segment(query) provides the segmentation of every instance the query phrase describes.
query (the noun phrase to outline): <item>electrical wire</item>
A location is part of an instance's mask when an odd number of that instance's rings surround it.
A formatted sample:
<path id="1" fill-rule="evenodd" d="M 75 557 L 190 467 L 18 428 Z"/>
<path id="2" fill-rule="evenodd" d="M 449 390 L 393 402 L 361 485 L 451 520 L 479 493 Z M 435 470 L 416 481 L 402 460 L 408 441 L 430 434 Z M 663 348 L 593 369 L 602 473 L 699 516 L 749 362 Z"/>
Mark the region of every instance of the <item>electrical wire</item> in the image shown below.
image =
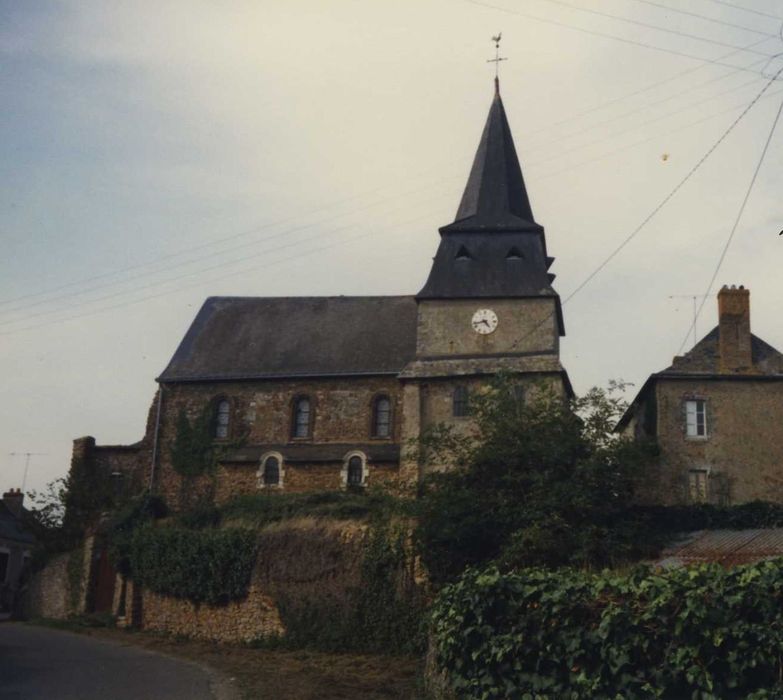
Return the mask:
<path id="1" fill-rule="evenodd" d="M 783 19 L 779 16 L 756 10 L 732 4 L 723 0 L 706 0 L 708 1 L 737 10 L 746 12 L 762 16 L 779 20 Z"/>
<path id="2" fill-rule="evenodd" d="M 707 298 L 711 293 L 712 288 L 734 237 L 766 155 L 783 110 L 783 99 L 779 106 L 755 169 L 729 234 L 727 238 L 697 311 L 678 352 L 678 356 L 682 352 L 703 308 Z M 782 67 L 776 75 L 783 73 Z"/>
<path id="3" fill-rule="evenodd" d="M 508 14 L 520 16 L 540 22 L 570 29 L 591 35 L 609 39 L 623 43 L 653 50 L 716 65 L 737 68 L 732 64 L 724 63 L 719 59 L 711 59 L 700 56 L 658 46 L 652 44 L 618 36 L 581 27 L 557 20 L 542 17 L 489 3 L 482 0 L 462 0 L 462 2 L 499 11 Z"/>
<path id="4" fill-rule="evenodd" d="M 783 69 L 777 74 L 769 79 L 762 89 L 697 162 L 686 174 L 653 209 L 631 233 L 626 236 L 592 271 L 562 302 L 563 307 L 579 293 L 621 252 L 665 206 L 700 168 L 736 127 L 768 90 Z M 515 348 L 555 316 L 553 311 L 526 334 L 512 343 L 511 348 Z"/>
<path id="5" fill-rule="evenodd" d="M 735 24 L 697 13 L 673 7 L 651 0 L 626 0 L 629 2 L 634 2 L 659 8 L 671 12 L 682 15 L 696 18 L 713 23 L 771 37 L 777 38 L 777 34 L 761 31 L 756 29 Z"/>

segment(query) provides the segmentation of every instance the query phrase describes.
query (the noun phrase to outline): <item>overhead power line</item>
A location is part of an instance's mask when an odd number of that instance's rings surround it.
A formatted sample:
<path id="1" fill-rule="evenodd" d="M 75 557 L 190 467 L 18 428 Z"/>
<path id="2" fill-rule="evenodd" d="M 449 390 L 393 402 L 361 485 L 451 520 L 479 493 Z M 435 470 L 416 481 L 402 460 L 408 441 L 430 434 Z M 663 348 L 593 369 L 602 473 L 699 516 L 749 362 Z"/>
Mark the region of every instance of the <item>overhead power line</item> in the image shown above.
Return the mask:
<path id="1" fill-rule="evenodd" d="M 693 325 L 695 325 L 706 301 L 707 296 L 710 295 L 711 291 L 737 229 L 758 176 L 783 110 L 783 99 L 773 120 L 771 127 L 744 197 L 742 201 L 731 229 L 723 247 L 716 265 L 694 318 L 693 324 L 688 330 L 678 352 L 679 355 L 684 348 Z M 775 76 L 783 73 L 782 67 Z M 772 84 L 773 77 L 768 84 Z"/>
<path id="2" fill-rule="evenodd" d="M 694 175 L 764 95 L 783 70 L 782 68 L 778 73 L 768 80 L 762 89 L 752 100 L 706 152 L 686 174 L 637 226 L 605 257 L 573 291 L 563 299 L 562 306 L 564 306 L 587 286 L 648 224 Z M 553 318 L 554 312 L 544 318 L 527 333 L 512 344 L 512 348 L 517 347 L 543 325 Z"/>
<path id="3" fill-rule="evenodd" d="M 544 18 L 539 16 L 486 2 L 482 0 L 464 0 L 462 1 L 473 5 L 496 10 L 508 14 L 520 16 L 540 22 L 566 28 L 587 34 L 649 49 L 707 63 L 729 67 L 736 68 L 734 64 L 724 63 L 719 59 L 712 59 L 697 55 L 662 47 L 656 45 L 586 28 L 549 18 Z M 772 54 L 764 54 L 768 57 L 772 57 Z"/>
<path id="4" fill-rule="evenodd" d="M 783 19 L 780 16 L 736 5 L 724 0 L 706 0 L 716 4 L 728 7 L 737 10 L 762 16 L 779 20 Z"/>
<path id="5" fill-rule="evenodd" d="M 736 24 L 697 13 L 666 5 L 652 0 L 627 0 L 630 2 L 634 2 L 651 6 L 666 10 L 666 11 L 703 20 L 709 22 L 766 36 L 777 38 L 777 34 L 766 32 L 756 29 Z"/>

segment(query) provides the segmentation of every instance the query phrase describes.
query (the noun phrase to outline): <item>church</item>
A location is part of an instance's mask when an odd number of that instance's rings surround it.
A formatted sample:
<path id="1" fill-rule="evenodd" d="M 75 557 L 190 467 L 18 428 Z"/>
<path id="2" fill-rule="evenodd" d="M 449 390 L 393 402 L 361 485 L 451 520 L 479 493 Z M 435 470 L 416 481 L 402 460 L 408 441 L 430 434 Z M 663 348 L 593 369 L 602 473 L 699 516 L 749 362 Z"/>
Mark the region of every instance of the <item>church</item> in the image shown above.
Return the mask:
<path id="1" fill-rule="evenodd" d="M 429 427 L 444 423 L 460 429 L 470 426 L 469 398 L 491 375 L 504 370 L 517 378 L 523 396 L 528 388 L 545 384 L 568 396 L 573 390 L 559 358 L 559 342 L 565 332 L 560 300 L 553 288 L 544 228 L 535 221 L 496 78 L 494 96 L 454 222 L 439 228 L 440 239 L 429 275 L 418 293 L 406 296 L 328 297 L 208 297 L 158 381 L 159 388 L 148 416 L 145 437 L 138 443 L 125 446 L 100 446 L 89 436 L 74 442 L 73 462 L 109 475 L 117 492 L 135 493 L 148 488 L 177 509 L 202 496 L 221 502 L 235 496 L 264 490 L 290 492 L 381 487 L 397 493 L 413 487 L 437 465 L 422 463 L 409 446 Z"/>

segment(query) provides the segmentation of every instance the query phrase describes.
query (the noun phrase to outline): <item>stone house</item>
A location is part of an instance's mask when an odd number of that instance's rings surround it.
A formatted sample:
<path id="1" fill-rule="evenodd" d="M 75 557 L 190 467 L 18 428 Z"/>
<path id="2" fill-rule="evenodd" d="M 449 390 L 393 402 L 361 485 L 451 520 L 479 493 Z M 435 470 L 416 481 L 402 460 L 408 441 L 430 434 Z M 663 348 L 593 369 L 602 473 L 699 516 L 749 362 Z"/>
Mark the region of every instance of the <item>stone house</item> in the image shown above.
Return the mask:
<path id="1" fill-rule="evenodd" d="M 32 556 L 32 551 L 36 541 L 34 535 L 24 520 L 24 494 L 18 489 L 12 489 L 3 494 L 0 504 L 0 619 L 11 614 L 19 588 L 20 579 Z"/>
<path id="2" fill-rule="evenodd" d="M 723 287 L 718 294 L 719 323 L 690 352 L 675 358 L 671 366 L 649 376 L 616 428 L 627 435 L 656 438 L 661 452 L 655 472 L 650 475 L 644 498 L 654 503 L 675 504 L 702 502 L 733 504 L 757 500 L 783 502 L 783 354 L 750 332 L 750 294 L 744 287 Z"/>
<path id="3" fill-rule="evenodd" d="M 570 395 L 569 379 L 559 360 L 559 344 L 564 328 L 559 296 L 553 289 L 544 229 L 534 219 L 497 82 L 495 93 L 455 221 L 440 229 L 440 240 L 428 279 L 416 295 L 372 297 L 207 298 L 167 367 L 157 379 L 160 388 L 150 410 L 145 438 L 131 446 L 97 446 L 91 437 L 75 442 L 75 458 L 99 463 L 120 482 L 149 486 L 175 506 L 204 494 L 223 502 L 234 495 L 262 490 L 294 492 L 380 485 L 397 492 L 411 487 L 436 464 L 420 464 L 406 446 L 424 430 L 437 423 L 468 426 L 468 396 L 501 369 L 517 376 L 522 388 L 543 383 Z M 209 477 L 184 474 L 178 450 L 183 431 L 199 439 L 206 438 L 213 458 Z"/>

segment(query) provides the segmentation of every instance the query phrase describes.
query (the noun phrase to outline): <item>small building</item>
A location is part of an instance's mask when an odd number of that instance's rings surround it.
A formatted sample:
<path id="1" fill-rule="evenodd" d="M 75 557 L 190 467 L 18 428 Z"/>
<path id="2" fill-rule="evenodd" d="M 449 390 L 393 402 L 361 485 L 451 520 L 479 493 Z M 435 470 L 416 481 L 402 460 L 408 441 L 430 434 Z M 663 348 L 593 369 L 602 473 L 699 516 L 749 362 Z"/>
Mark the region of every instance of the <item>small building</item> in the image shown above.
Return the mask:
<path id="1" fill-rule="evenodd" d="M 660 450 L 658 464 L 645 485 L 643 496 L 645 501 L 663 504 L 703 502 L 728 505 L 758 500 L 783 502 L 783 354 L 750 332 L 750 293 L 743 287 L 723 287 L 718 294 L 719 323 L 689 353 L 674 358 L 672 365 L 648 378 L 617 426 L 617 430 L 627 435 L 657 439 Z"/>
<path id="2" fill-rule="evenodd" d="M 32 552 L 36 539 L 24 521 L 24 509 L 23 505 L 24 495 L 19 489 L 12 489 L 3 494 L 0 504 L 0 619 L 9 616 L 13 611 L 22 575 L 31 560 Z"/>

